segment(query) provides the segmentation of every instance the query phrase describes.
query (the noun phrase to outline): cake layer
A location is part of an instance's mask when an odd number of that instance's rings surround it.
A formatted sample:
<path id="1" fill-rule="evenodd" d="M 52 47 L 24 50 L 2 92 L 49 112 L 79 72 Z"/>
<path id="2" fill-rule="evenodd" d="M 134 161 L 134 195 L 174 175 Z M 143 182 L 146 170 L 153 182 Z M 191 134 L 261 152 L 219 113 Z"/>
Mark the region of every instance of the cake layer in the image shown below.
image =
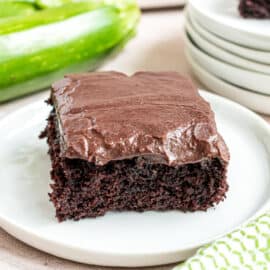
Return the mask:
<path id="1" fill-rule="evenodd" d="M 71 219 L 78 220 L 85 217 L 96 217 L 104 214 L 108 211 L 116 211 L 177 210 L 188 211 L 205 210 L 223 200 L 228 187 L 226 180 L 226 174 L 229 157 L 229 152 L 222 138 L 217 131 L 213 113 L 208 103 L 201 98 L 191 81 L 174 72 L 140 72 L 130 77 L 118 72 L 102 72 L 71 75 L 53 85 L 50 103 L 53 108 L 44 134 L 47 138 L 52 165 L 51 176 L 52 180 L 50 198 L 56 209 L 56 215 L 59 220 Z"/>
<path id="2" fill-rule="evenodd" d="M 142 155 L 151 157 L 153 162 L 174 166 L 198 162 L 205 159 L 213 159 L 217 157 L 225 162 L 229 161 L 229 153 L 223 140 L 217 132 L 213 113 L 208 103 L 202 99 L 189 79 L 184 78 L 175 72 L 140 72 L 130 76 L 116 72 L 101 72 L 70 75 L 52 85 L 52 98 L 57 114 L 59 128 L 61 132 L 61 156 L 73 159 L 82 159 L 100 165 L 104 165 L 114 160 L 128 159 Z"/>
<path id="3" fill-rule="evenodd" d="M 43 136 L 47 136 L 49 148 L 49 152 L 52 162 L 52 168 L 51 175 L 53 182 L 51 186 L 52 190 L 50 194 L 50 198 L 56 209 L 56 215 L 60 222 L 67 219 L 78 220 L 85 217 L 94 217 L 104 215 L 107 211 L 116 210 L 114 211 L 132 210 L 136 211 L 155 210 L 178 210 L 189 211 L 204 210 L 223 200 L 228 187 L 226 180 L 226 173 L 227 163 L 219 158 L 206 158 L 200 162 L 172 167 L 165 164 L 160 164 L 155 162 L 148 156 L 141 156 L 128 159 L 111 161 L 103 166 L 98 166 L 92 162 L 79 159 L 71 159 L 61 156 L 60 143 L 60 135 L 57 126 L 57 121 L 55 112 L 53 111 L 48 120 L 48 124 Z"/>

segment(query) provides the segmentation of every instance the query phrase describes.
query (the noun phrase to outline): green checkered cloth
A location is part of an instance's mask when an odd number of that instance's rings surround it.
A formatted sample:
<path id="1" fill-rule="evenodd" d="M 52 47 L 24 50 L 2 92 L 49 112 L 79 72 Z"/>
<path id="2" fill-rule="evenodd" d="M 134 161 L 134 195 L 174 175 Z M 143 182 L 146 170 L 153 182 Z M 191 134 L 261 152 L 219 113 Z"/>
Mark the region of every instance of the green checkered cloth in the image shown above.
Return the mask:
<path id="1" fill-rule="evenodd" d="M 240 228 L 208 245 L 205 246 L 198 250 L 196 254 L 184 263 L 175 267 L 173 270 L 270 270 L 270 211 Z"/>

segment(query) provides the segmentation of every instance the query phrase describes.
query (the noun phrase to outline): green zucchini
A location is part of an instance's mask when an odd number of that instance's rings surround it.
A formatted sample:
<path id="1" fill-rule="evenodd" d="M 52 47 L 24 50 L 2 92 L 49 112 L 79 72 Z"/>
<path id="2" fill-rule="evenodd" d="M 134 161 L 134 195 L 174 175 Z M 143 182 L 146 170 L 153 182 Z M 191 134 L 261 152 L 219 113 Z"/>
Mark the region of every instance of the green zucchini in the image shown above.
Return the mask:
<path id="1" fill-rule="evenodd" d="M 114 0 L 116 4 L 113 6 L 113 0 L 108 1 L 84 1 L 80 3 L 73 3 L 70 1 L 62 6 L 42 10 L 26 17 L 10 17 L 10 23 L 0 21 L 0 102 L 6 101 L 39 90 L 48 86 L 52 81 L 62 77 L 65 73 L 89 70 L 93 70 L 107 57 L 110 52 L 125 40 L 133 33 L 139 18 L 139 10 L 135 1 Z M 47 15 L 39 17 L 36 13 Z"/>
<path id="2" fill-rule="evenodd" d="M 36 10 L 35 6 L 33 4 L 29 3 L 17 2 L 19 3 L 4 2 L 0 2 L 0 21 L 9 17 L 11 17 L 21 15 L 27 16 L 35 12 Z"/>
<path id="3" fill-rule="evenodd" d="M 0 35 L 16 32 L 39 26 L 57 22 L 62 21 L 70 17 L 89 11 L 94 10 L 105 5 L 100 2 L 99 4 L 92 1 L 87 2 L 69 3 L 65 5 L 60 7 L 50 8 L 38 11 L 28 16 L 20 17 L 22 16 L 14 16 L 8 19 L 0 21 Z"/>

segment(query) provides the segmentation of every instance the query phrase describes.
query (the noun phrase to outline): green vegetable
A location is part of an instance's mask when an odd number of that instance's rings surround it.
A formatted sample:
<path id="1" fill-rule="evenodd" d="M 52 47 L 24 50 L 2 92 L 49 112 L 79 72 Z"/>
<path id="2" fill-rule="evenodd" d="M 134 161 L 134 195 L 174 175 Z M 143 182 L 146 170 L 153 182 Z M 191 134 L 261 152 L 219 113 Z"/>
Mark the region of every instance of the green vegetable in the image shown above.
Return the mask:
<path id="1" fill-rule="evenodd" d="M 0 20 L 4 19 L 8 17 L 20 15 L 24 15 L 26 16 L 35 12 L 36 10 L 35 6 L 34 6 L 30 3 L 12 3 L 8 2 L 4 3 L 5 2 L 0 2 Z"/>
<path id="2" fill-rule="evenodd" d="M 124 43 L 130 37 L 134 30 L 139 18 L 139 11 L 135 0 L 126 0 L 83 1 L 59 0 L 55 1 L 49 0 L 39 0 L 31 4 L 39 7 L 46 2 L 47 7 L 41 10 L 27 16 L 14 16 L 0 21 L 0 102 L 36 91 L 49 86 L 55 80 L 61 78 L 65 73 L 76 72 L 95 69 L 110 53 Z M 52 5 L 52 3 L 66 2 L 61 5 Z M 30 1 L 24 0 L 29 3 Z"/>
<path id="3" fill-rule="evenodd" d="M 70 3 L 60 7 L 50 8 L 31 14 L 31 16 L 23 16 L 25 17 L 18 16 L 12 17 L 3 21 L 0 21 L 0 35 L 16 32 L 43 25 L 54 23 L 61 21 L 73 16 L 78 15 L 87 11 L 91 11 L 103 6 L 102 3 L 98 4 L 91 2 L 82 2 L 80 3 Z"/>

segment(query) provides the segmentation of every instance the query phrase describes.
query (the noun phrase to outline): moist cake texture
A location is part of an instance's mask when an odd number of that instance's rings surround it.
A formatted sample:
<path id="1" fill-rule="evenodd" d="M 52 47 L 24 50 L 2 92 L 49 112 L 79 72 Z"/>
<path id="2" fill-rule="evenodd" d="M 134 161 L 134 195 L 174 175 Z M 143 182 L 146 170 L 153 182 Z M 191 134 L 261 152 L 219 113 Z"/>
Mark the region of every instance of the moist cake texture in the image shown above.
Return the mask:
<path id="1" fill-rule="evenodd" d="M 239 9 L 241 16 L 245 18 L 254 18 L 261 19 L 270 18 L 270 0 L 240 0 Z"/>
<path id="2" fill-rule="evenodd" d="M 52 179 L 50 198 L 56 209 L 56 215 L 59 221 L 104 215 L 108 211 L 114 210 L 118 211 L 129 210 L 141 211 L 150 210 L 167 210 L 176 209 L 186 211 L 205 210 L 224 199 L 228 186 L 226 179 L 229 152 L 222 138 L 217 131 L 213 114 L 208 103 L 201 98 L 191 81 L 174 72 L 140 72 L 130 76 L 116 72 L 101 72 L 69 75 L 52 85 L 51 97 L 49 102 L 53 107 L 49 117 L 47 126 L 42 135 L 47 137 L 52 165 L 51 175 Z"/>

